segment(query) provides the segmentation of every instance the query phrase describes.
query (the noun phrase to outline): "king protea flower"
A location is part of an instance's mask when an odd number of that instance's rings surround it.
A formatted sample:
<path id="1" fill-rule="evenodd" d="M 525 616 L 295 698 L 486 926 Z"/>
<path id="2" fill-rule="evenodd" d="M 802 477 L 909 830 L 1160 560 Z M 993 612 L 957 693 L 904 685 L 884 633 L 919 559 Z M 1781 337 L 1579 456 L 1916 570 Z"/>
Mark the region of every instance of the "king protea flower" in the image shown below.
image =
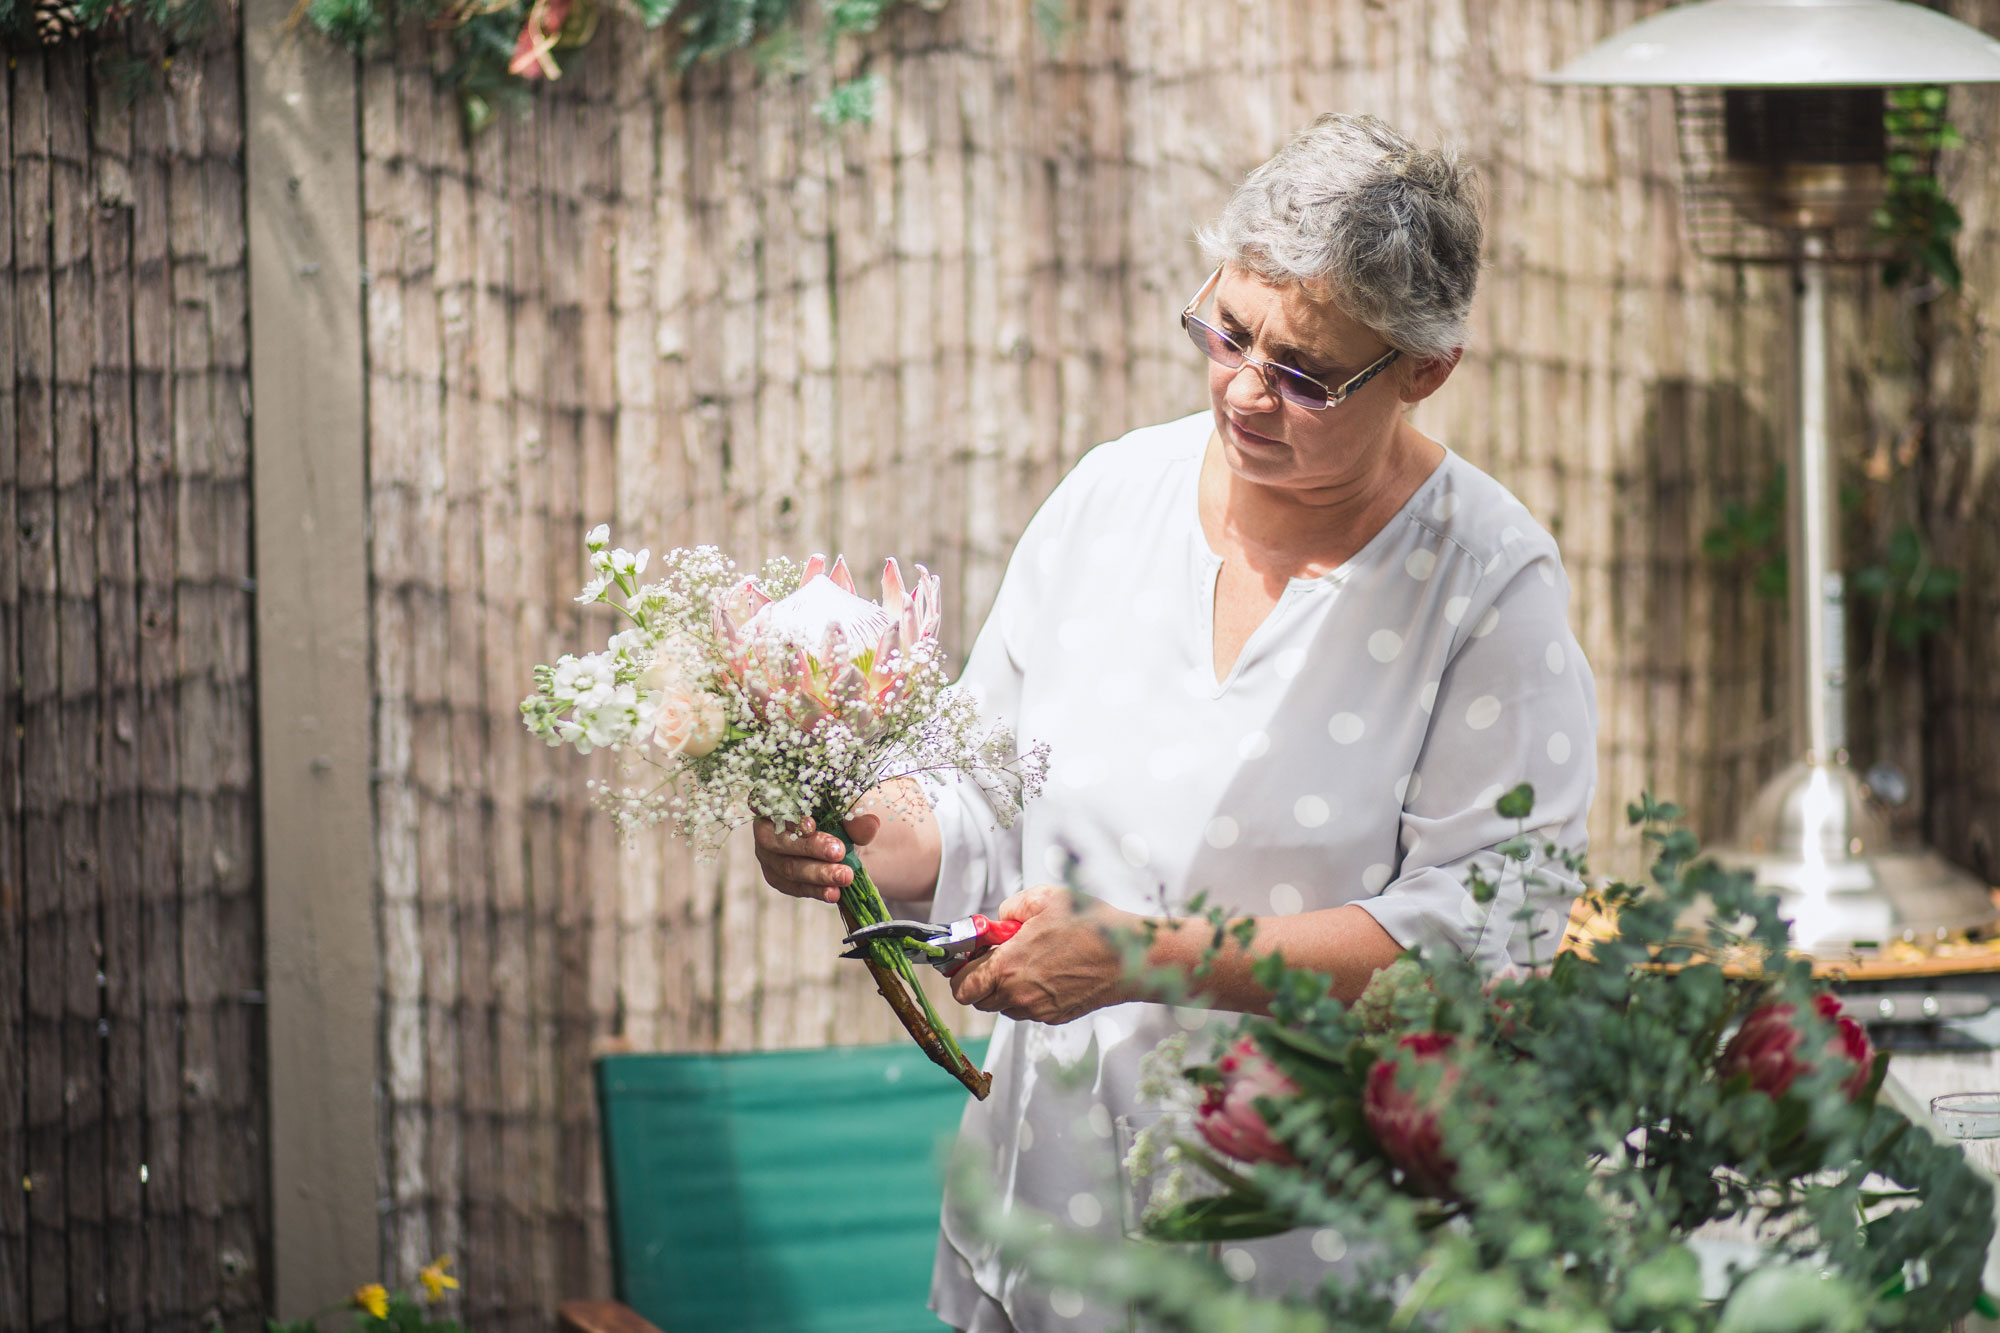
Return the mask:
<path id="1" fill-rule="evenodd" d="M 1212 1147 L 1232 1158 L 1247 1162 L 1264 1161 L 1288 1165 L 1297 1159 L 1273 1137 L 1270 1126 L 1254 1104 L 1260 1099 L 1281 1100 L 1299 1092 L 1298 1086 L 1269 1060 L 1253 1037 L 1245 1036 L 1236 1041 L 1216 1064 L 1224 1082 L 1205 1086 L 1203 1100 L 1195 1115 L 1196 1128 Z"/>
<path id="2" fill-rule="evenodd" d="M 1774 1098 L 1782 1096 L 1799 1076 L 1813 1069 L 1813 1062 L 1799 1057 L 1798 1050 L 1805 1037 L 1792 1020 L 1797 1009 L 1789 1003 L 1762 1004 L 1751 1012 L 1724 1050 L 1717 1069 L 1724 1080 L 1740 1073 L 1748 1074 L 1751 1087 Z M 1813 1004 L 1820 1017 L 1834 1024 L 1835 1032 L 1825 1048 L 1830 1054 L 1855 1066 L 1841 1086 L 1851 1100 L 1862 1096 L 1872 1076 L 1873 1050 L 1862 1024 L 1844 1014 L 1838 999 L 1828 992 L 1815 995 Z"/>
<path id="3" fill-rule="evenodd" d="M 1399 1048 L 1411 1052 L 1415 1062 L 1442 1062 L 1440 1074 L 1427 1097 L 1403 1086 L 1397 1081 L 1401 1063 L 1393 1057 L 1380 1059 L 1369 1069 L 1363 1097 L 1364 1118 L 1388 1158 L 1403 1170 L 1410 1186 L 1425 1194 L 1442 1198 L 1452 1197 L 1456 1165 L 1444 1152 L 1440 1114 L 1449 1103 L 1460 1074 L 1448 1060 L 1455 1039 L 1448 1033 L 1425 1032 L 1408 1035 L 1399 1040 Z"/>
<path id="4" fill-rule="evenodd" d="M 729 659 L 729 669 L 760 706 L 779 711 L 804 728 L 833 715 L 864 734 L 916 663 L 934 653 L 940 616 L 939 579 L 918 564 L 916 586 L 907 589 L 895 559 L 884 562 L 881 604 L 860 597 L 842 557 L 828 567 L 824 556 L 816 553 L 805 563 L 798 591 L 775 601 L 752 580 L 746 580 L 730 597 L 718 600 L 714 614 L 715 633 Z"/>

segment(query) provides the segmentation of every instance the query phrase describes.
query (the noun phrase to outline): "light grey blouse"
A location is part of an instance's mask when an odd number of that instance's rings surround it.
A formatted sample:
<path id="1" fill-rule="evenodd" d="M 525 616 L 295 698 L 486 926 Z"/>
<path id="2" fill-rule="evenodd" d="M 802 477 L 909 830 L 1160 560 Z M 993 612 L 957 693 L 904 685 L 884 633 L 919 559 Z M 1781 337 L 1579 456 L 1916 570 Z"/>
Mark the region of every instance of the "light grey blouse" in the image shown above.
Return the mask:
<path id="1" fill-rule="evenodd" d="M 930 792 L 944 843 L 935 920 L 991 910 L 1025 885 L 1062 881 L 1071 856 L 1083 890 L 1134 913 L 1176 914 L 1200 891 L 1233 914 L 1280 915 L 1358 904 L 1404 947 L 1463 950 L 1491 966 L 1548 960 L 1559 943 L 1573 885 L 1557 865 L 1539 866 L 1545 885 L 1523 891 L 1518 874 L 1484 907 L 1466 891 L 1467 871 L 1520 829 L 1493 809 L 1500 794 L 1524 780 L 1535 788 L 1534 832 L 1580 852 L 1595 784 L 1595 704 L 1592 677 L 1566 621 L 1568 586 L 1553 539 L 1500 484 L 1452 453 L 1362 551 L 1325 577 L 1292 580 L 1221 682 L 1213 672 L 1212 607 L 1220 563 L 1198 523 L 1196 486 L 1213 419 L 1206 411 L 1092 449 L 1059 485 L 1023 533 L 961 681 L 1024 741 L 1051 745 L 1049 784 L 1011 829 L 1000 830 L 976 786 L 938 784 Z M 999 1020 L 988 1056 L 992 1096 L 967 1106 L 960 1142 L 990 1152 L 1001 1205 L 1045 1212 L 1063 1225 L 1110 1235 L 1118 1229 L 1112 1118 L 1136 1108 L 1137 1061 L 1170 1033 L 1236 1018 L 1153 1004 L 1120 1004 L 1057 1026 Z M 1091 1310 L 1073 1292 L 1040 1290 L 998 1257 L 948 1194 L 932 1307 L 961 1330 L 1124 1328 L 1122 1313 Z M 1345 1245 L 1324 1233 L 1225 1246 L 1228 1271 L 1266 1291 L 1313 1286 Z"/>

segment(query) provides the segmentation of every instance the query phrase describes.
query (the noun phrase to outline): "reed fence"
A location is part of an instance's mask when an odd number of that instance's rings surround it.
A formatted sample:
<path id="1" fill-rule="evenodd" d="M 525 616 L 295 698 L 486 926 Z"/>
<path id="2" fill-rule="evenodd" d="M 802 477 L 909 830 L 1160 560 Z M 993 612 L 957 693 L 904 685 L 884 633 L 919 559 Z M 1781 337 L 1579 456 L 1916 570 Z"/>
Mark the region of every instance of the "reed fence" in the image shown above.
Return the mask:
<path id="1" fill-rule="evenodd" d="M 1634 868 L 1622 804 L 1645 787 L 1686 801 L 1698 828 L 1720 832 L 1787 751 L 1783 612 L 1701 548 L 1726 503 L 1753 498 L 1782 456 L 1790 418 L 1788 284 L 1782 272 L 1702 262 L 1683 244 L 1671 100 L 1663 94 L 1544 89 L 1533 78 L 1658 5 L 1618 0 L 1077 1 L 1055 31 L 1028 4 L 954 0 L 935 13 L 907 6 L 834 63 L 884 80 L 873 121 L 829 130 L 813 114 L 827 77 L 738 61 L 677 73 L 669 44 L 615 15 L 527 112 L 468 139 L 438 75 L 447 57 L 435 35 L 406 30 L 358 63 L 366 387 L 368 540 L 379 1052 L 378 1160 L 384 1275 L 405 1280 L 437 1253 L 457 1256 L 473 1328 L 541 1328 L 555 1299 L 609 1287 L 588 1070 L 593 1048 L 737 1049 L 891 1038 L 892 1023 L 864 979 L 839 968 L 831 913 L 763 891 L 740 843 L 706 866 L 660 838 L 621 848 L 582 799 L 590 763 L 531 744 L 515 711 L 533 665 L 610 628 L 575 604 L 586 527 L 607 520 L 627 546 L 717 542 L 741 560 L 840 549 L 861 569 L 892 553 L 945 575 L 948 645 L 963 652 L 1035 504 L 1091 444 L 1203 405 L 1203 370 L 1173 318 L 1204 275 L 1191 235 L 1245 170 L 1319 110 L 1356 108 L 1458 143 L 1487 173 L 1490 246 L 1472 350 L 1419 424 L 1511 486 L 1562 542 L 1601 699 L 1598 863 Z M 0 1182 L 0 1324 L 4 1327 L 254 1325 L 267 1301 L 258 857 L 239 45 L 228 31 L 165 69 L 163 90 L 126 103 L 82 48 L 20 54 L 7 75 L 0 307 L 0 515 L 0 1071 Z M 1919 780 L 1907 821 L 1990 877 L 2000 805 L 1992 657 L 2000 609 L 2000 351 L 1987 329 L 2000 285 L 2000 104 L 1981 91 L 1954 103 L 1970 142 L 1947 166 L 1967 227 L 1965 295 L 1918 305 L 1854 273 L 1837 290 L 1841 455 L 1872 487 L 1858 537 L 1913 516 L 1967 581 L 1950 629 L 1914 656 L 1887 654 L 1855 722 L 1859 758 L 1894 757 Z M 1957 16 L 2000 32 L 2000 0 L 1957 0 Z"/>
<path id="2" fill-rule="evenodd" d="M 0 128 L 10 156 L 1 196 L 0 385 L 0 652 L 6 684 L 0 707 L 0 1158 L 0 1329 L 250 1326 L 264 1305 L 258 1264 L 268 1188 L 261 1156 L 261 954 L 252 684 L 248 442 L 239 73 L 232 31 L 176 59 L 153 94 L 125 101 L 77 46 L 11 57 Z"/>

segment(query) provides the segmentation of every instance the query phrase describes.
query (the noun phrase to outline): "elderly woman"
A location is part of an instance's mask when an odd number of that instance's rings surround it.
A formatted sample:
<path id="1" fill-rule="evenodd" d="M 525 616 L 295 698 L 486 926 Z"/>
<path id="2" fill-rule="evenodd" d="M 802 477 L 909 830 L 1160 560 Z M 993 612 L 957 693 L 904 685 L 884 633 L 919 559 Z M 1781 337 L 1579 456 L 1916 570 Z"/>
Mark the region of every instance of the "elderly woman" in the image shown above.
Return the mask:
<path id="1" fill-rule="evenodd" d="M 1565 620 L 1568 588 L 1553 539 L 1502 486 L 1409 423 L 1406 410 L 1441 389 L 1461 356 L 1482 240 L 1474 178 L 1450 153 L 1420 151 L 1373 117 L 1326 115 L 1299 133 L 1241 185 L 1201 241 L 1214 268 L 1180 318 L 1207 361 L 1209 410 L 1094 448 L 1057 487 L 1024 532 L 963 676 L 989 710 L 1053 751 L 1048 792 L 1004 831 L 973 785 L 927 788 L 913 818 L 859 817 L 850 824 L 881 891 L 945 921 L 979 911 L 1026 921 L 1017 935 L 954 978 L 958 1000 L 1001 1015 L 988 1057 L 993 1095 L 966 1110 L 961 1136 L 993 1153 L 1000 1197 L 1090 1230 L 1111 1231 L 1112 1117 L 1134 1108 L 1139 1058 L 1203 1012 L 1153 1003 L 1124 968 L 1104 929 L 1165 917 L 1148 961 L 1191 971 L 1210 931 L 1177 919 L 1197 893 L 1257 923 L 1253 945 L 1224 954 L 1196 992 L 1215 1011 L 1256 1011 L 1267 1002 L 1251 964 L 1267 950 L 1325 974 L 1344 999 L 1406 949 L 1459 949 L 1497 966 L 1553 954 L 1573 886 L 1551 865 L 1535 902 L 1513 889 L 1484 907 L 1466 891 L 1466 873 L 1518 830 L 1493 807 L 1505 789 L 1532 783 L 1536 829 L 1579 850 L 1595 782 L 1592 677 Z M 1028 1284 L 948 1202 L 932 1303 L 948 1324 L 971 1331 L 1102 1327 L 1073 1297 Z M 761 827 L 757 841 L 766 878 L 782 892 L 833 899 L 847 875 L 831 837 Z M 1300 1235 L 1240 1246 L 1231 1270 L 1271 1287 L 1312 1280 L 1332 1256 Z M 1091 896 L 1082 903 L 1052 883 L 1069 875 Z"/>

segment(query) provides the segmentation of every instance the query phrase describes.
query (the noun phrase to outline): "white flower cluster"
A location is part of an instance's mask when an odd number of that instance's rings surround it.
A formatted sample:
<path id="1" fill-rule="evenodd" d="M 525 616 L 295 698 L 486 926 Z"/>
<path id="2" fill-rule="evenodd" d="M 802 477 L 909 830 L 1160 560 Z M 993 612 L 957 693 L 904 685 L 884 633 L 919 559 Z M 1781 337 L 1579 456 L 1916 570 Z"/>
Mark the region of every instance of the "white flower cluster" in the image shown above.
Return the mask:
<path id="1" fill-rule="evenodd" d="M 866 791 L 892 779 L 922 773 L 960 772 L 980 783 L 1004 824 L 1038 791 L 1046 771 L 1046 746 L 1020 750 L 1008 729 L 986 725 L 969 696 L 950 685 L 935 639 L 935 577 L 923 575 L 915 595 L 906 595 L 893 564 L 884 577 L 889 609 L 855 596 L 843 563 L 827 574 L 818 556 L 802 570 L 788 561 L 772 561 L 752 581 L 742 581 L 733 562 L 711 545 L 671 551 L 661 560 L 657 582 L 638 584 L 650 554 L 610 548 L 607 525 L 587 537 L 592 575 L 578 601 L 614 605 L 628 622 L 600 652 L 566 656 L 535 669 L 535 692 L 521 703 L 526 726 L 552 746 L 617 750 L 624 759 L 618 784 L 591 783 L 595 799 L 627 833 L 668 821 L 703 854 L 716 850 L 732 829 L 761 816 L 787 823 L 843 816 Z"/>
<path id="2" fill-rule="evenodd" d="M 1217 1185 L 1185 1151 L 1184 1144 L 1196 1137 L 1192 1115 L 1200 1093 L 1183 1072 L 1191 1062 L 1191 1034 L 1184 1031 L 1171 1034 L 1139 1060 L 1136 1089 L 1139 1102 L 1157 1105 L 1163 1113 L 1138 1129 L 1120 1165 L 1122 1177 L 1134 1197 L 1140 1222 L 1158 1219 L 1180 1205 L 1215 1192 Z"/>

